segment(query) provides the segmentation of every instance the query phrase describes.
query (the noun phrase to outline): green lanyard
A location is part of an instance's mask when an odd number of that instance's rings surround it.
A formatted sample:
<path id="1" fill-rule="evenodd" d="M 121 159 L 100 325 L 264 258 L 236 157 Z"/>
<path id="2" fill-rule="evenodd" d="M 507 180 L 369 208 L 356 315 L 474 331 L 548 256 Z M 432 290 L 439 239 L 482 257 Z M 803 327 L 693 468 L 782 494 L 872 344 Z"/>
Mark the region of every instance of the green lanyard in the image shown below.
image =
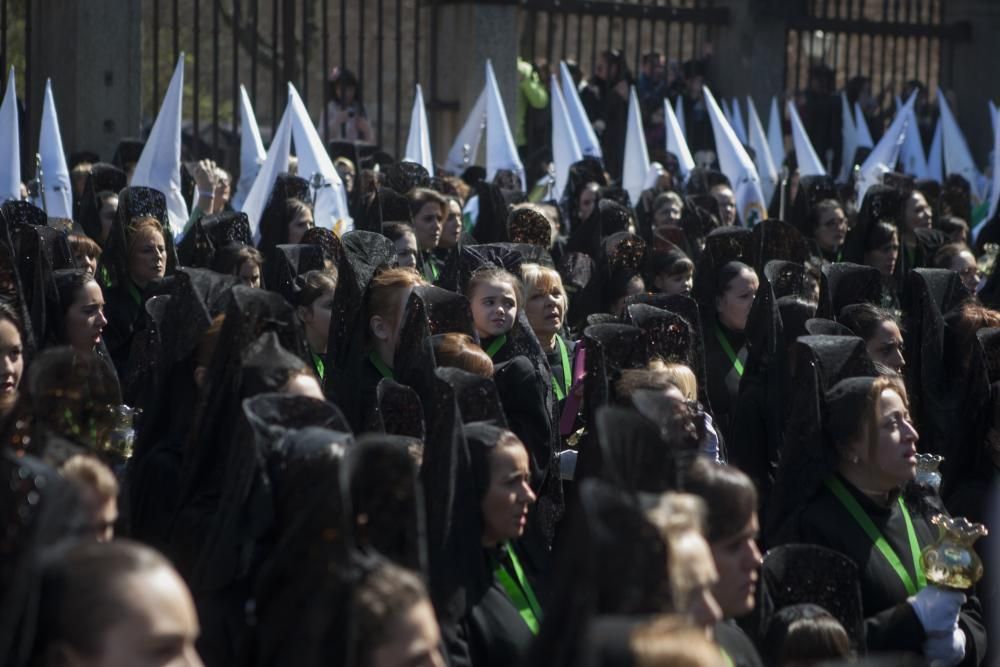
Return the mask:
<path id="1" fill-rule="evenodd" d="M 721 346 L 728 357 L 739 376 L 742 377 L 744 373 L 744 366 L 733 349 L 725 334 L 716 322 L 715 329 L 715 334 Z"/>
<path id="2" fill-rule="evenodd" d="M 126 279 L 127 289 L 132 299 L 138 306 L 142 306 L 142 297 L 138 289 L 130 279 Z"/>
<path id="3" fill-rule="evenodd" d="M 369 354 L 369 359 L 374 366 L 379 371 L 383 378 L 394 379 L 393 370 L 386 366 L 374 351 Z"/>
<path id="4" fill-rule="evenodd" d="M 561 386 L 554 373 L 552 379 L 553 388 L 558 401 L 564 400 L 570 389 L 572 376 L 568 355 L 567 347 L 560 335 L 556 334 L 556 341 L 559 349 L 561 362 L 563 373 L 563 382 Z"/>
<path id="5" fill-rule="evenodd" d="M 903 566 L 899 558 L 867 514 L 838 478 L 832 477 L 826 481 L 826 485 L 833 493 L 871 540 L 876 548 L 895 571 L 902 582 L 908 594 L 912 596 L 927 585 L 925 574 L 920 564 L 920 550 L 910 516 L 902 498 L 897 499 L 906 524 L 908 539 L 915 572 L 917 577 L 917 585 L 915 586 L 909 574 Z"/>
<path id="6" fill-rule="evenodd" d="M 429 252 L 424 259 L 425 277 L 432 282 L 437 281 L 439 274 L 439 270 L 435 263 L 433 256 Z"/>
<path id="7" fill-rule="evenodd" d="M 485 351 L 488 356 L 492 359 L 497 352 L 503 347 L 507 340 L 506 335 L 502 335 L 494 340 Z"/>
<path id="8" fill-rule="evenodd" d="M 724 662 L 727 667 L 735 667 L 735 662 L 734 664 L 733 659 L 729 656 L 728 652 L 720 647 L 720 652 Z"/>
<path id="9" fill-rule="evenodd" d="M 314 365 L 320 380 L 325 380 L 325 365 L 323 361 L 322 357 L 314 352 L 311 352 Z"/>
<path id="10" fill-rule="evenodd" d="M 533 635 L 537 635 L 539 631 L 539 625 L 542 615 L 542 610 L 530 585 L 524 575 L 523 570 L 513 549 L 507 544 L 502 548 L 509 558 L 513 570 L 514 578 L 502 563 L 498 565 L 494 573 L 504 590 L 515 606 Z"/>

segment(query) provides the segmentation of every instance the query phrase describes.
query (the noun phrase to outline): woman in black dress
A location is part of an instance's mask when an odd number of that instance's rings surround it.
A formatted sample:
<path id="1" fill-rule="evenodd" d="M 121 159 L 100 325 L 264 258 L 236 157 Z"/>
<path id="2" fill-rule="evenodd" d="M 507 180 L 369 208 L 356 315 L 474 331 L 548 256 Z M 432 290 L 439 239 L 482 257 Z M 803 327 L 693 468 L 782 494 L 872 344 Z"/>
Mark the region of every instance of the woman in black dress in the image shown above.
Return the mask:
<path id="1" fill-rule="evenodd" d="M 980 665 L 985 653 L 986 639 L 977 600 L 958 591 L 929 585 L 920 562 L 920 551 L 934 540 L 935 532 L 922 514 L 910 511 L 899 492 L 915 475 L 918 434 L 910 420 L 905 388 L 893 378 L 852 377 L 838 383 L 827 394 L 826 433 L 828 437 L 827 460 L 831 462 L 830 469 L 796 520 L 798 541 L 834 549 L 854 561 L 859 568 L 867 647 L 869 651 L 908 651 L 924 655 L 933 665 Z"/>
<path id="2" fill-rule="evenodd" d="M 530 470 L 527 449 L 513 433 L 487 422 L 467 424 L 465 431 L 472 467 L 473 483 L 480 509 L 482 557 L 477 584 L 468 589 L 468 610 L 460 625 L 459 634 L 466 646 L 470 663 L 473 667 L 516 664 L 537 634 L 542 618 L 542 609 L 513 542 L 524 534 L 529 510 L 536 497 L 530 486 Z"/>

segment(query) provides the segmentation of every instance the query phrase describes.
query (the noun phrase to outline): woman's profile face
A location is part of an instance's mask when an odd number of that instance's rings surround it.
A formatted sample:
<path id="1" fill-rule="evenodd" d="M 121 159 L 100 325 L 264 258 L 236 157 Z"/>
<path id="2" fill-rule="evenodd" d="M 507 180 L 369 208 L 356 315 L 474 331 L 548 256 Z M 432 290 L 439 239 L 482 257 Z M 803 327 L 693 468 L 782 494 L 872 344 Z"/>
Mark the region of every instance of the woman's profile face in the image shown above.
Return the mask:
<path id="1" fill-rule="evenodd" d="M 166 265 L 166 249 L 163 234 L 155 229 L 145 228 L 138 232 L 133 240 L 129 254 L 129 273 L 133 281 L 140 287 L 144 287 L 149 283 L 162 279 L 165 273 Z"/>
<path id="2" fill-rule="evenodd" d="M 530 486 L 530 472 L 528 454 L 522 443 L 499 445 L 489 454 L 490 466 L 490 483 L 481 503 L 484 526 L 483 544 L 489 546 L 520 537 L 524 532 L 529 508 L 534 502 L 536 497 Z"/>
<path id="3" fill-rule="evenodd" d="M 191 595 L 178 575 L 167 567 L 157 567 L 151 570 L 124 575 L 121 618 L 107 630 L 101 643 L 102 649 L 98 657 L 91 661 L 80 661 L 76 664 L 100 667 L 199 667 L 203 664 L 195 648 L 195 643 L 200 631 L 197 617 Z"/>
<path id="4" fill-rule="evenodd" d="M 860 455 L 861 465 L 865 465 L 882 480 L 884 488 L 890 489 L 899 487 L 914 478 L 916 470 L 916 446 L 919 436 L 911 421 L 909 412 L 900 394 L 892 389 L 885 389 L 878 398 L 876 417 L 877 437 L 867 457 Z"/>
<path id="5" fill-rule="evenodd" d="M 931 209 L 922 193 L 918 191 L 914 191 L 907 200 L 905 206 L 905 218 L 906 228 L 911 231 L 918 228 L 930 228 L 932 224 L 932 213 Z"/>
<path id="6" fill-rule="evenodd" d="M 102 290 L 95 280 L 89 280 L 77 292 L 75 297 L 65 313 L 66 343 L 78 351 L 92 351 L 101 341 L 102 332 L 107 323 L 103 310 L 104 306 L 104 300 Z"/>
<path id="7" fill-rule="evenodd" d="M 19 329 L 8 319 L 1 319 L 0 324 L 0 407 L 10 406 L 16 398 L 24 367 L 23 350 L 23 345 Z"/>
<path id="8" fill-rule="evenodd" d="M 753 269 L 746 268 L 728 282 L 722 296 L 717 299 L 717 309 L 719 321 L 730 330 L 740 332 L 746 328 L 747 321 L 759 284 L 759 280 Z"/>
<path id="9" fill-rule="evenodd" d="M 693 624 L 708 631 L 722 619 L 722 611 L 713 594 L 713 588 L 718 582 L 718 575 L 709 546 L 703 537 L 695 529 L 671 539 L 670 560 L 670 578 L 677 611 L 689 617 Z"/>
<path id="10" fill-rule="evenodd" d="M 871 337 L 865 341 L 868 354 L 872 361 L 880 363 L 897 372 L 901 373 L 905 364 L 903 353 L 903 339 L 898 325 L 893 320 L 886 320 L 877 325 Z"/>
<path id="11" fill-rule="evenodd" d="M 332 316 L 332 307 L 334 299 L 334 290 L 327 290 L 314 300 L 308 308 L 301 308 L 301 317 L 308 340 L 326 340 L 329 334 L 330 323 Z"/>
<path id="12" fill-rule="evenodd" d="M 458 244 L 462 230 L 462 211 L 458 202 L 454 200 L 448 200 L 447 214 L 438 243 L 439 247 L 448 248 L 454 247 Z"/>

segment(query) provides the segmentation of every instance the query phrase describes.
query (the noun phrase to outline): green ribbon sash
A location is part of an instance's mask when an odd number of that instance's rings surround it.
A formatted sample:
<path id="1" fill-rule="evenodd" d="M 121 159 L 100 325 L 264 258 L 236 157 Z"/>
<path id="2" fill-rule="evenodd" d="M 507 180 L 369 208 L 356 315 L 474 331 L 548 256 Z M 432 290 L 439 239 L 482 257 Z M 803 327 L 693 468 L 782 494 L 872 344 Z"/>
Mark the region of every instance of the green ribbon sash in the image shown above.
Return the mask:
<path id="1" fill-rule="evenodd" d="M 731 344 L 719 325 L 716 322 L 715 333 L 717 338 L 724 352 L 725 352 L 739 376 L 742 377 L 744 373 L 744 365 L 739 359 Z"/>
<path id="2" fill-rule="evenodd" d="M 492 359 L 497 352 L 501 349 L 506 342 L 507 338 L 506 335 L 502 335 L 494 340 L 485 351 L 488 356 Z"/>
<path id="3" fill-rule="evenodd" d="M 569 362 L 567 346 L 562 338 L 557 333 L 556 338 L 557 345 L 559 350 L 562 369 L 563 380 L 560 384 L 556 374 L 553 374 L 552 379 L 553 389 L 558 401 L 563 401 L 571 388 L 572 374 Z"/>
<path id="4" fill-rule="evenodd" d="M 369 356 L 369 360 L 384 378 L 390 379 L 394 379 L 393 370 L 384 364 L 383 362 L 373 350 Z"/>
<path id="5" fill-rule="evenodd" d="M 925 574 L 920 563 L 920 549 L 909 513 L 902 499 L 897 499 L 905 521 L 910 550 L 917 581 L 916 586 L 898 556 L 864 510 L 839 479 L 832 477 L 826 481 L 826 485 L 847 510 L 873 543 L 875 547 L 890 565 L 902 582 L 908 594 L 912 596 L 927 585 Z"/>
<path id="6" fill-rule="evenodd" d="M 539 631 L 539 626 L 542 616 L 542 611 L 530 584 L 524 575 L 523 570 L 513 549 L 508 543 L 503 546 L 503 551 L 508 558 L 513 572 L 513 576 L 502 563 L 498 565 L 494 573 L 497 579 L 515 606 L 533 635 L 537 635 Z"/>
<path id="7" fill-rule="evenodd" d="M 325 365 L 323 361 L 322 357 L 314 352 L 312 352 L 312 358 L 315 369 L 320 379 L 321 380 L 325 380 Z"/>

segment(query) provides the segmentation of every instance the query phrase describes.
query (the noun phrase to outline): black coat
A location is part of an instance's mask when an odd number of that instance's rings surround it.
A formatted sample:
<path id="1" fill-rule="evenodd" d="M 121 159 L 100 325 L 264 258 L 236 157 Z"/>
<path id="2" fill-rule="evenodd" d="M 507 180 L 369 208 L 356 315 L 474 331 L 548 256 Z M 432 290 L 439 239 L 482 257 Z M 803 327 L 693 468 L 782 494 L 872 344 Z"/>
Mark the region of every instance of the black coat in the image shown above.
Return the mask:
<path id="1" fill-rule="evenodd" d="M 492 576 L 489 585 L 478 594 L 470 593 L 469 609 L 458 630 L 459 641 L 466 647 L 467 655 L 452 651 L 452 667 L 507 667 L 519 664 L 535 637 L 515 606 L 496 578 Z M 496 566 L 496 559 L 492 553 L 486 553 L 486 560 L 491 573 Z"/>
<path id="2" fill-rule="evenodd" d="M 721 435 L 724 442 L 729 442 L 731 438 L 741 377 L 719 342 L 715 332 L 715 321 L 707 321 L 703 335 L 708 395 L 715 424 Z M 746 365 L 748 351 L 745 345 L 745 334 L 722 329 L 740 361 Z"/>
<path id="3" fill-rule="evenodd" d="M 120 380 L 123 384 L 127 377 L 129 358 L 133 339 L 137 331 L 143 324 L 145 295 L 130 283 L 104 289 L 105 305 L 104 312 L 108 323 L 103 333 L 103 338 Z"/>
<path id="4" fill-rule="evenodd" d="M 831 491 L 823 487 L 805 508 L 799 520 L 798 541 L 823 546 L 841 552 L 857 564 L 859 570 L 867 649 L 871 651 L 911 651 L 920 655 L 926 634 L 913 608 L 907 601 L 908 593 L 899 577 L 851 515 Z M 855 498 L 896 553 L 912 580 L 916 581 L 904 517 L 898 503 L 894 502 L 887 508 L 876 503 L 841 478 L 844 485 Z M 984 658 L 986 649 L 986 636 L 977 597 L 970 595 L 961 613 L 959 623 L 966 636 L 966 657 L 961 665 L 979 665 Z M 911 519 L 921 549 L 934 542 L 936 532 L 918 512 L 910 511 Z"/>
<path id="5" fill-rule="evenodd" d="M 714 627 L 714 638 L 719 647 L 730 659 L 733 667 L 763 667 L 763 662 L 760 655 L 747 635 L 732 620 L 717 623 Z"/>

